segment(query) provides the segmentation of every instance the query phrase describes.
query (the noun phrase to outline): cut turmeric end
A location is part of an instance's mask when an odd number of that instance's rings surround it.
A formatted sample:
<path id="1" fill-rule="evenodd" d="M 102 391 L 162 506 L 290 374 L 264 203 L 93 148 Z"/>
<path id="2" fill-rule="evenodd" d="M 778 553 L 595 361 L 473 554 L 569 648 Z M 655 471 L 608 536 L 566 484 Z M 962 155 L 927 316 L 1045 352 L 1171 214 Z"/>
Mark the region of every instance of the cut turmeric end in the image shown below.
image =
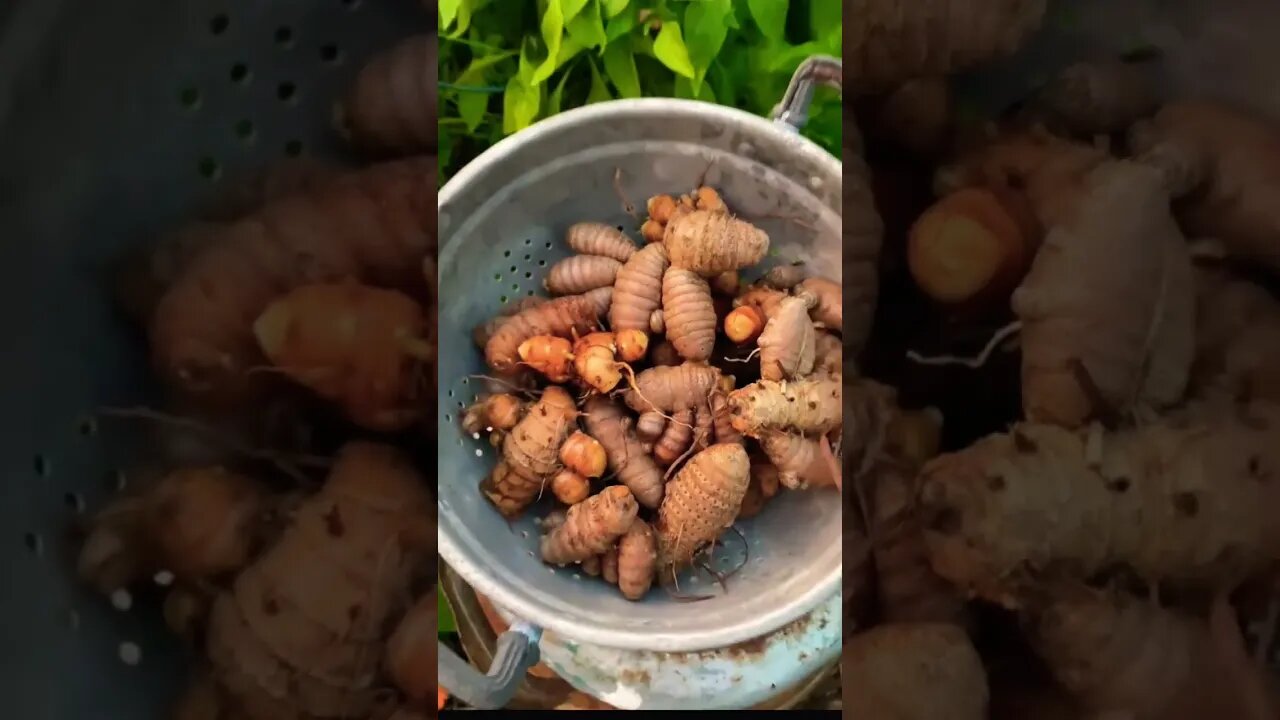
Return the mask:
<path id="1" fill-rule="evenodd" d="M 559 458 L 569 470 L 588 478 L 600 477 L 606 469 L 607 457 L 603 446 L 595 439 L 580 431 L 576 431 L 564 442 L 559 451 Z"/>
<path id="2" fill-rule="evenodd" d="M 957 303 L 967 301 L 990 289 L 1005 285 L 1020 274 L 1025 258 L 1025 241 L 1017 223 L 990 192 L 979 189 L 966 189 L 944 198 L 927 211 L 911 229 L 908 248 L 908 262 L 912 276 L 922 291 L 940 303 Z"/>
<path id="3" fill-rule="evenodd" d="M 571 376 L 572 364 L 574 357 L 571 351 L 571 344 L 568 339 L 547 335 L 531 337 L 519 345 L 517 351 L 522 363 L 543 374 L 551 381 L 557 383 L 567 382 Z"/>
<path id="4" fill-rule="evenodd" d="M 260 349 L 267 358 L 278 357 L 287 344 L 294 317 L 291 303 L 283 301 L 276 301 L 269 305 L 259 316 L 253 324 L 253 332 Z"/>
<path id="5" fill-rule="evenodd" d="M 644 221 L 641 227 L 641 233 L 647 243 L 654 243 L 661 242 L 664 238 L 666 226 L 652 219 Z"/>
<path id="6" fill-rule="evenodd" d="M 724 330 L 727 337 L 733 342 L 739 344 L 745 344 L 757 338 L 762 331 L 765 323 L 763 317 L 753 308 L 749 306 L 740 306 L 729 313 L 724 319 Z"/>
<path id="7" fill-rule="evenodd" d="M 621 361 L 629 363 L 641 360 L 647 352 L 649 340 L 648 336 L 644 331 L 632 329 L 619 331 L 615 335 L 618 356 Z"/>

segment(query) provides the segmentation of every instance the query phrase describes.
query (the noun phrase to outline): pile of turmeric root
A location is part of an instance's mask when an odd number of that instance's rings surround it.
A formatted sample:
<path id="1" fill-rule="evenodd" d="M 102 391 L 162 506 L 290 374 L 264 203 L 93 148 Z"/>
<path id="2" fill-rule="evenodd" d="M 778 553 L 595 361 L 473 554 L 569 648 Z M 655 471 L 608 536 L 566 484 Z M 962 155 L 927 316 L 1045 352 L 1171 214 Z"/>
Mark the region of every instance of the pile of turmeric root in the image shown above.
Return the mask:
<path id="1" fill-rule="evenodd" d="M 1271 654 L 1278 620 L 1274 575 L 1280 539 L 1273 512 L 1280 498 L 1280 344 L 1275 327 L 1280 318 L 1280 123 L 1221 102 L 1162 96 L 1152 76 L 1161 59 L 1156 51 L 1072 64 L 1007 110 L 977 123 L 956 113 L 951 75 L 1001 61 L 1036 32 L 1045 2 L 988 3 L 968 32 L 920 45 L 933 14 L 978 14 L 977 2 L 911 4 L 872 2 L 853 24 L 852 105 L 845 135 L 858 134 L 874 200 L 856 226 L 884 225 L 878 314 L 860 366 L 896 390 L 902 406 L 933 409 L 894 411 L 878 456 L 859 469 L 846 454 L 844 707 L 855 717 L 927 720 L 1273 718 L 1280 710 Z"/>
<path id="2" fill-rule="evenodd" d="M 640 233 L 644 248 L 616 227 L 586 221 L 567 228 L 565 243 L 574 254 L 550 266 L 543 281 L 549 296 L 522 299 L 473 333 L 500 391 L 480 398 L 463 415 L 463 429 L 477 437 L 486 434 L 502 455 L 479 488 L 505 518 L 517 518 L 545 497 L 541 556 L 551 566 L 575 566 L 616 586 L 627 599 L 641 600 L 656 583 L 678 593 L 678 573 L 687 568 L 710 568 L 704 554 L 737 522 L 757 514 L 780 490 L 838 488 L 842 414 L 842 290 L 839 283 L 807 275 L 798 265 L 781 265 L 765 273 L 755 269 L 767 258 L 769 236 L 733 213 L 713 187 L 699 186 L 687 195 L 650 197 Z M 744 284 L 742 278 L 754 272 L 758 281 Z"/>
<path id="3" fill-rule="evenodd" d="M 155 373 L 163 383 L 164 408 L 103 409 L 104 433 L 115 417 L 142 419 L 149 439 L 145 460 L 123 469 L 123 491 L 85 523 L 77 568 L 82 580 L 124 610 L 160 594 L 165 622 L 190 647 L 195 678 L 172 712 L 176 720 L 415 719 L 434 714 L 436 707 L 436 508 L 432 467 L 413 454 L 434 433 L 436 333 L 435 143 L 435 36 L 411 36 L 370 61 L 338 104 L 338 131 L 369 164 L 353 168 L 304 157 L 269 165 L 254 177 L 227 177 L 201 217 L 122 261 L 118 284 L 120 305 L 144 332 Z"/>

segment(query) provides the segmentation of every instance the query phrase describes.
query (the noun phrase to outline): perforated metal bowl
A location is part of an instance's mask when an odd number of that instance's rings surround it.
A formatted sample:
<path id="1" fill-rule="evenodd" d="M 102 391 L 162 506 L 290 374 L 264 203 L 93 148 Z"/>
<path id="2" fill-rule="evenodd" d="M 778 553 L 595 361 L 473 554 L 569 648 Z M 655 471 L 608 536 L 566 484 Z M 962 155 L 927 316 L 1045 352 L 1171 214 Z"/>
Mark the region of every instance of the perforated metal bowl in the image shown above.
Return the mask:
<path id="1" fill-rule="evenodd" d="M 439 546 L 442 557 L 479 591 L 519 618 L 577 641 L 618 648 L 681 651 L 723 647 L 771 632 L 809 611 L 838 590 L 841 576 L 841 509 L 835 493 L 787 493 L 756 518 L 740 525 L 750 551 L 745 565 L 713 599 L 688 604 L 654 590 L 642 603 L 627 602 L 614 588 L 581 575 L 576 568 L 551 569 L 537 558 L 538 531 L 529 517 L 508 526 L 476 489 L 494 463 L 495 451 L 483 440 L 462 435 L 455 415 L 478 394 L 474 375 L 486 372 L 482 357 L 470 340 L 471 327 L 491 317 L 508 299 L 537 293 L 546 267 L 569 253 L 562 240 L 569 225 L 589 219 L 635 230 L 615 187 L 640 208 L 650 195 L 691 189 L 703 175 L 735 211 L 754 220 L 770 234 L 778 259 L 804 261 L 812 273 L 840 280 L 840 162 L 785 126 L 730 108 L 677 100 L 650 99 L 605 103 L 565 113 L 505 140 L 471 163 L 441 190 L 439 207 L 441 332 L 439 474 Z M 716 567 L 735 566 L 743 560 L 744 546 L 730 534 L 721 545 Z M 710 576 L 685 575 L 683 591 L 712 591 Z"/>
<path id="2" fill-rule="evenodd" d="M 142 593 L 125 612 L 79 588 L 71 574 L 74 543 L 67 529 L 84 509 L 98 507 L 117 488 L 116 468 L 125 467 L 133 452 L 120 429 L 86 422 L 87 413 L 100 405 L 132 405 L 152 400 L 147 354 L 134 328 L 115 315 L 107 289 L 106 268 L 120 253 L 179 223 L 219 189 L 221 181 L 293 153 L 338 156 L 341 147 L 330 126 L 331 106 L 369 54 L 431 24 L 417 0 L 194 0 L 83 2 L 56 0 L 13 0 L 0 5 L 0 267 L 4 269 L 0 320 L 6 330 L 0 388 L 6 414 L 0 438 L 0 555 L 7 575 L 0 597 L 0 666 L 4 667 L 4 717 L 34 720 L 159 718 L 185 679 L 184 655 L 161 627 L 158 607 Z"/>

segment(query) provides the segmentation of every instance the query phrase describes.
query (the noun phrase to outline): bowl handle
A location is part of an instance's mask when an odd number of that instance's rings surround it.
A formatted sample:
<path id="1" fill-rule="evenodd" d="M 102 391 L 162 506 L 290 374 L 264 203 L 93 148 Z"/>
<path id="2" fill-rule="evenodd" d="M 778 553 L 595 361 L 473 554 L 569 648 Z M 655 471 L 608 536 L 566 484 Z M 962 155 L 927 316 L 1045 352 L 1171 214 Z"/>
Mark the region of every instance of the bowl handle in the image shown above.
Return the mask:
<path id="1" fill-rule="evenodd" d="M 815 85 L 823 85 L 842 91 L 842 61 L 834 57 L 822 55 L 815 55 L 802 62 L 793 75 L 783 97 L 772 112 L 772 118 L 778 123 L 790 130 L 798 132 L 808 120 L 808 110 L 813 98 L 813 93 Z"/>
<path id="2" fill-rule="evenodd" d="M 487 673 L 483 675 L 442 643 L 438 643 L 438 683 L 452 694 L 476 709 L 501 709 L 514 697 L 528 670 L 538 663 L 540 658 L 539 643 L 541 636 L 541 628 L 518 622 L 498 638 L 493 660 Z"/>

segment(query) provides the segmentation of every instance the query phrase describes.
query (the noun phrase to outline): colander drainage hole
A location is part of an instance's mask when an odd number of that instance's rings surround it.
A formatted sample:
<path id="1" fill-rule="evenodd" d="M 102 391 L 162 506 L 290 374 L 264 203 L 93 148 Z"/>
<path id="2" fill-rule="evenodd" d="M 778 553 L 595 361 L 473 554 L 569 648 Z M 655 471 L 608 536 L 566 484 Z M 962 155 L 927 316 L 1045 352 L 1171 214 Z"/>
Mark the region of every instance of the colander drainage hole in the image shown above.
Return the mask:
<path id="1" fill-rule="evenodd" d="M 135 643 L 127 641 L 120 643 L 118 650 L 119 659 L 125 664 L 131 666 L 136 666 L 141 662 L 142 656 L 141 648 Z"/>
<path id="2" fill-rule="evenodd" d="M 288 26 L 280 26 L 275 30 L 274 39 L 277 45 L 286 48 L 292 47 L 293 43 L 293 29 Z"/>
<path id="3" fill-rule="evenodd" d="M 248 142 L 254 138 L 256 132 L 253 122 L 247 119 L 243 119 L 236 122 L 233 128 L 236 137 L 242 141 Z"/>
<path id="4" fill-rule="evenodd" d="M 23 537 L 24 545 L 31 554 L 38 557 L 42 556 L 43 552 L 43 540 L 36 532 L 26 532 Z"/>
<path id="5" fill-rule="evenodd" d="M 77 493 L 73 492 L 66 492 L 63 497 L 65 506 L 72 512 L 78 514 L 83 512 L 85 508 L 85 501 L 83 497 Z"/>
<path id="6" fill-rule="evenodd" d="M 85 437 L 91 437 L 97 435 L 98 426 L 95 416 L 88 415 L 80 419 L 77 425 L 78 432 Z"/>
<path id="7" fill-rule="evenodd" d="M 34 456 L 33 463 L 33 468 L 36 474 L 41 477 L 48 477 L 51 473 L 51 467 L 50 462 L 43 454 L 38 454 Z"/>
<path id="8" fill-rule="evenodd" d="M 284 150 L 285 154 L 290 157 L 297 157 L 302 155 L 304 147 L 302 142 L 299 140 L 291 140 L 286 143 Z"/>
<path id="9" fill-rule="evenodd" d="M 286 81 L 279 84 L 277 88 L 277 96 L 281 101 L 290 102 L 295 99 L 297 92 L 296 84 Z"/>
<path id="10" fill-rule="evenodd" d="M 243 63 L 234 63 L 230 69 L 229 76 L 232 82 L 240 85 L 247 84 L 251 78 L 251 73 L 249 67 Z"/>
<path id="11" fill-rule="evenodd" d="M 207 156 L 199 160 L 197 168 L 198 172 L 202 178 L 212 181 L 218 179 L 221 174 L 221 167 L 217 160 Z"/>
<path id="12" fill-rule="evenodd" d="M 224 14 L 219 14 L 211 18 L 209 25 L 210 32 L 214 35 L 221 35 L 225 33 L 229 27 L 230 21 L 228 16 Z"/>
<path id="13" fill-rule="evenodd" d="M 323 62 L 331 64 L 337 64 L 341 59 L 341 51 L 337 45 L 331 44 L 326 44 L 320 48 L 320 57 Z"/>
<path id="14" fill-rule="evenodd" d="M 201 94 L 197 87 L 185 87 L 179 91 L 179 102 L 183 108 L 190 111 L 194 111 L 200 107 L 202 100 Z"/>

